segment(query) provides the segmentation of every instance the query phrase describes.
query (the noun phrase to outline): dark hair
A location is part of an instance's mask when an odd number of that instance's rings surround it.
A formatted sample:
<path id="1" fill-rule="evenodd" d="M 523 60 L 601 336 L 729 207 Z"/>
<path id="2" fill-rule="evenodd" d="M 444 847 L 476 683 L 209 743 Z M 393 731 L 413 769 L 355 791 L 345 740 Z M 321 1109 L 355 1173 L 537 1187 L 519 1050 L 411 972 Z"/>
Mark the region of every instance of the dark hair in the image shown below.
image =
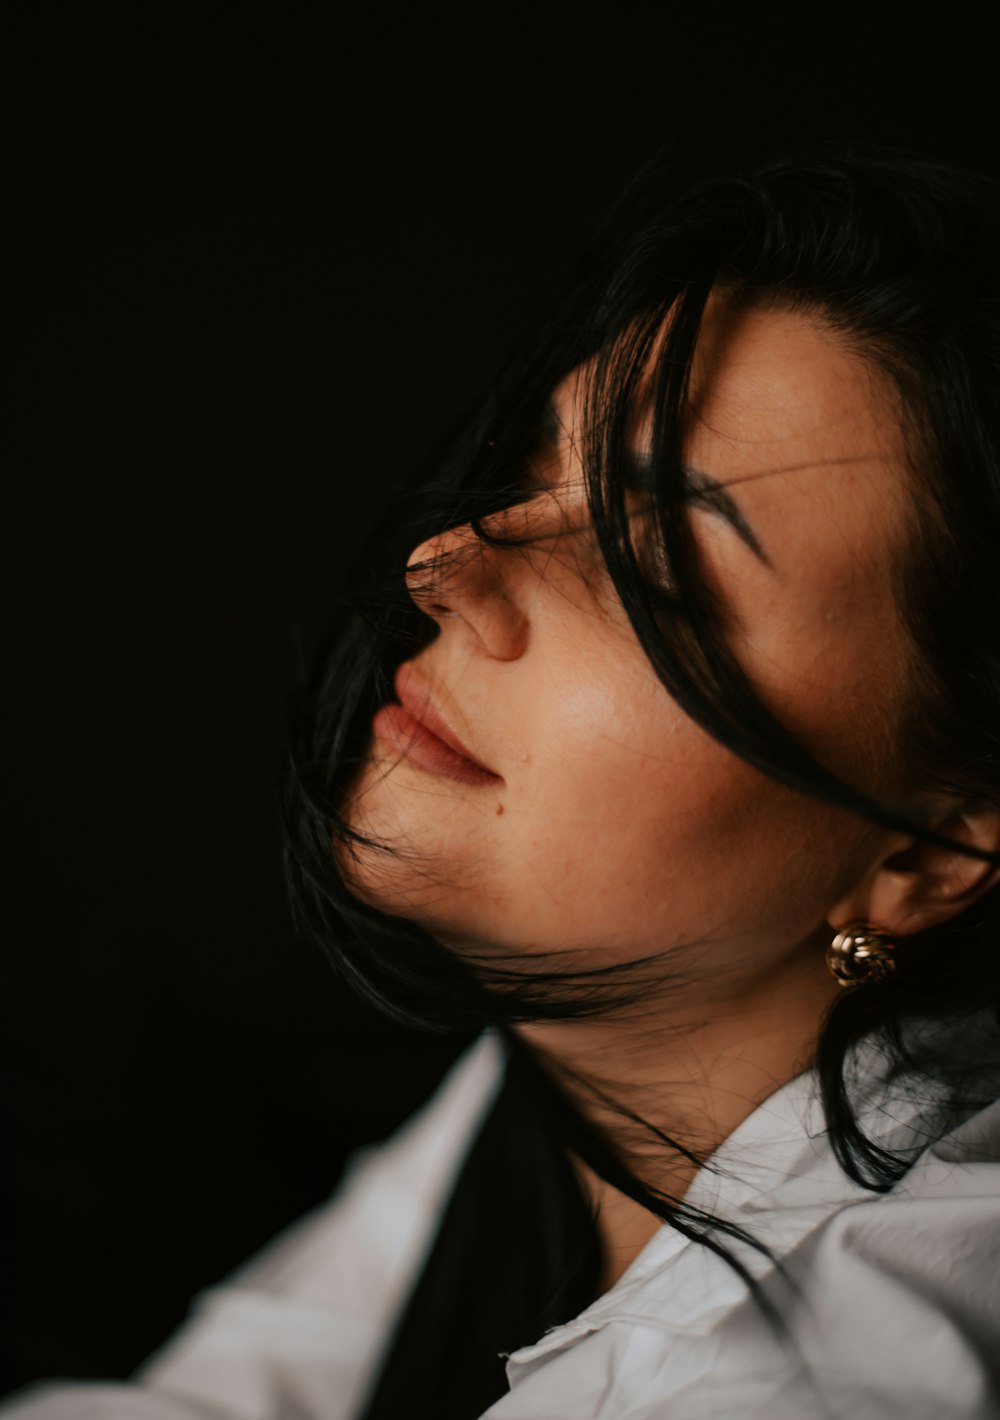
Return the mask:
<path id="1" fill-rule="evenodd" d="M 371 713 L 390 696 L 392 671 L 427 642 L 430 627 L 406 592 L 403 573 L 410 548 L 431 534 L 467 522 L 488 541 L 487 515 L 525 497 L 519 483 L 553 390 L 567 373 L 588 362 L 591 370 L 584 458 L 594 523 L 607 567 L 645 653 L 672 697 L 716 740 L 770 776 L 809 795 L 941 842 L 928 825 L 914 820 L 913 797 L 882 802 L 817 762 L 763 704 L 726 643 L 712 599 L 696 576 L 680 446 L 693 350 L 708 297 L 815 312 L 881 370 L 897 393 L 910 452 L 919 513 L 906 565 L 899 570 L 900 605 L 922 668 L 906 733 L 913 782 L 1000 803 L 1000 191 L 992 180 L 898 152 L 831 146 L 807 155 L 772 157 L 692 175 L 658 161 L 639 174 L 530 348 L 504 369 L 441 456 L 415 478 L 367 551 L 365 583 L 347 608 L 297 729 L 287 791 L 288 873 L 297 919 L 329 952 L 348 981 L 383 1012 L 434 1031 L 470 1031 L 492 1022 L 506 1031 L 513 1059 L 504 1095 L 470 1157 L 370 1404 L 369 1419 L 403 1412 L 411 1364 L 435 1390 L 439 1416 L 478 1415 L 505 1387 L 496 1352 L 512 1350 L 592 1300 L 600 1271 L 594 1229 L 566 1154 L 570 1147 L 604 1178 L 682 1232 L 721 1253 L 755 1286 L 724 1240 L 740 1230 L 641 1185 L 507 1027 L 512 1021 L 603 1013 L 626 1005 L 665 964 L 647 960 L 628 967 L 567 971 L 538 954 L 498 963 L 459 958 L 410 922 L 384 915 L 350 894 L 330 846 L 358 839 L 340 814 L 345 791 L 365 752 Z M 864 1135 L 846 1079 L 852 1047 L 874 1031 L 884 1042 L 888 1071 L 916 1068 L 902 1037 L 907 1019 L 972 1013 L 998 1001 L 1000 906 L 995 889 L 952 921 L 907 939 L 904 968 L 881 982 L 843 993 L 824 1024 L 815 1055 L 831 1141 L 847 1174 L 871 1189 L 889 1189 L 909 1164 Z M 667 594 L 647 576 L 626 517 L 630 411 L 652 358 L 654 532 L 670 575 Z M 532 1168 L 519 1173 L 498 1143 L 515 1132 Z M 919 1067 L 933 1078 L 945 1066 L 923 1057 Z M 495 1254 L 498 1270 L 477 1281 Z"/>

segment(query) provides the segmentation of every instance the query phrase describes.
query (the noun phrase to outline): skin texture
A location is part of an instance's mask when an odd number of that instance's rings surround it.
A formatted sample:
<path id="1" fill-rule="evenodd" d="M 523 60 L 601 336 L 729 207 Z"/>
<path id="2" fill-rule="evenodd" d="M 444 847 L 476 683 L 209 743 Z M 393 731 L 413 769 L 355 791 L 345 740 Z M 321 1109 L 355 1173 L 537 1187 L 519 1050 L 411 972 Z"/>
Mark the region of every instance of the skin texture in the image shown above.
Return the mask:
<path id="1" fill-rule="evenodd" d="M 411 591 L 439 633 L 403 672 L 411 705 L 429 701 L 474 757 L 498 777 L 471 785 L 429 770 L 378 737 L 351 793 L 353 826 L 399 850 L 394 858 L 364 850 L 345 866 L 361 896 L 419 921 L 460 952 L 561 954 L 553 964 L 583 966 L 662 953 L 676 977 L 648 990 L 639 1008 L 611 1020 L 521 1026 L 557 1070 L 575 1070 L 690 1147 L 710 1153 L 759 1102 L 808 1064 L 824 1013 L 838 992 L 822 956 L 834 930 L 863 918 L 901 937 L 957 911 L 989 883 L 983 867 L 784 789 L 719 746 L 672 701 L 647 662 L 606 574 L 590 529 L 579 458 L 580 379 L 572 376 L 554 394 L 560 435 L 534 462 L 538 496 L 496 517 L 496 530 L 534 538 L 527 549 L 484 548 L 466 528 L 448 531 L 412 552 Z M 905 783 L 906 769 L 888 751 L 905 714 L 913 652 L 896 610 L 894 570 L 905 555 L 914 502 L 896 401 L 877 373 L 815 317 L 773 310 L 734 311 L 717 300 L 706 314 L 695 367 L 685 459 L 727 488 L 767 557 L 764 563 L 717 512 L 692 508 L 702 573 L 723 601 L 728 636 L 762 696 L 819 759 L 875 794 Z M 600 1207 L 611 1284 L 659 1223 L 584 1173 Z M 580 1102 L 607 1127 L 647 1182 L 683 1195 L 692 1166 L 633 1134 L 583 1091 Z M 943 800 L 923 805 L 945 830 L 994 847 L 997 819 Z"/>

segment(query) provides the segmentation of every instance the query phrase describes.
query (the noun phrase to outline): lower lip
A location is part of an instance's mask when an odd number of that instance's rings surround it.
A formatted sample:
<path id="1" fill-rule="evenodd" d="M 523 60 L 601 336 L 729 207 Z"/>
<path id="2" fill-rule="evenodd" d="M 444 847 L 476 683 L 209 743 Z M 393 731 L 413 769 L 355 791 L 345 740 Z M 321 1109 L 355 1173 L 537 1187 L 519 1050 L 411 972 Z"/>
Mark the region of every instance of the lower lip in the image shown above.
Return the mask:
<path id="1" fill-rule="evenodd" d="M 439 776 L 471 785 L 495 785 L 501 782 L 501 777 L 459 754 L 430 731 L 404 708 L 396 704 L 387 704 L 378 710 L 373 719 L 373 731 L 375 735 L 417 765 Z"/>

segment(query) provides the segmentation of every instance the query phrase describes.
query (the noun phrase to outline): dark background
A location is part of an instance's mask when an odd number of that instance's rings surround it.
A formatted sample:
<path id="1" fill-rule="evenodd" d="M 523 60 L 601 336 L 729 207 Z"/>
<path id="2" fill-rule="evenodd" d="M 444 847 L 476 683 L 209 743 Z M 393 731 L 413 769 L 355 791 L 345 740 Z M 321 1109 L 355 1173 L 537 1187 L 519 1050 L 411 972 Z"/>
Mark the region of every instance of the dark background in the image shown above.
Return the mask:
<path id="1" fill-rule="evenodd" d="M 211 34 L 172 15 L 141 33 L 58 10 L 11 49 L 26 95 L 7 134 L 14 253 L 7 271 L 15 371 L 7 423 L 15 439 L 4 482 L 12 582 L 7 753 L 12 836 L 4 1031 L 11 1144 L 12 1298 L 8 1384 L 43 1375 L 125 1375 L 181 1318 L 189 1300 L 334 1187 L 346 1151 L 391 1129 L 429 1090 L 458 1045 L 405 1034 L 350 1000 L 317 953 L 293 937 L 282 894 L 276 797 L 287 706 L 344 590 L 351 555 L 389 483 L 415 463 L 480 387 L 639 159 L 662 142 L 709 151 L 739 136 L 784 141 L 820 135 L 881 137 L 994 170 L 996 80 L 981 45 L 954 11 L 946 34 L 843 10 L 804 30 L 797 10 L 758 9 L 754 22 L 683 21 L 655 7 L 618 12 L 591 33 L 503 29 L 496 18 L 433 32 L 391 20 L 313 34 L 288 15 L 248 35 L 245 16 Z"/>

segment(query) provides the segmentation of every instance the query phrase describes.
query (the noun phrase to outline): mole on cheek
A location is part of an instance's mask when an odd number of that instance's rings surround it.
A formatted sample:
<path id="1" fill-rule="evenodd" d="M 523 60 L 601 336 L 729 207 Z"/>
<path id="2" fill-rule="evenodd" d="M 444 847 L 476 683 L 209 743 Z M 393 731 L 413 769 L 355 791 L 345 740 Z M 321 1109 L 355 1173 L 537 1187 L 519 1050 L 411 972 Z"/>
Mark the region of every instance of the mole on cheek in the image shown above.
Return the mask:
<path id="1" fill-rule="evenodd" d="M 504 813 L 504 806 L 501 804 L 499 804 L 496 809 L 496 815 L 501 817 Z"/>

